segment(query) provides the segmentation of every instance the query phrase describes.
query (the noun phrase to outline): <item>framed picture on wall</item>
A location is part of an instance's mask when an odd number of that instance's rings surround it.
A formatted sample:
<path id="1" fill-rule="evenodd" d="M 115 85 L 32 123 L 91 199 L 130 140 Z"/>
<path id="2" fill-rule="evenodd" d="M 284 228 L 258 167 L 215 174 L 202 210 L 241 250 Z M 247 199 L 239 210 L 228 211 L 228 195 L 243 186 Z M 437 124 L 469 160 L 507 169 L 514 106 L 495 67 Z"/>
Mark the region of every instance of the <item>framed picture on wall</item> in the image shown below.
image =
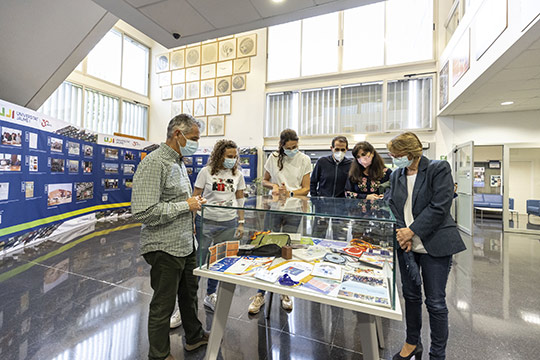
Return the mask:
<path id="1" fill-rule="evenodd" d="M 456 84 L 470 68 L 470 29 L 464 33 L 454 49 L 451 57 L 452 65 L 452 81 L 453 85 L 457 85 Z"/>
<path id="2" fill-rule="evenodd" d="M 182 101 L 172 101 L 171 108 L 171 117 L 173 117 L 182 113 Z"/>
<path id="3" fill-rule="evenodd" d="M 185 62 L 185 66 L 188 67 L 196 66 L 200 65 L 201 61 L 201 56 L 200 51 L 201 53 L 201 49 L 200 45 L 195 47 L 191 47 L 186 49 Z"/>
<path id="4" fill-rule="evenodd" d="M 233 71 L 233 64 L 232 60 L 228 60 L 230 61 L 226 61 L 217 63 L 217 69 L 216 76 L 219 77 L 229 76 L 232 75 Z"/>
<path id="5" fill-rule="evenodd" d="M 200 136 L 207 136 L 207 118 L 205 117 L 196 117 L 195 121 L 196 120 L 199 126 L 200 132 Z"/>
<path id="6" fill-rule="evenodd" d="M 194 66 L 196 67 L 187 68 L 186 71 L 186 82 L 189 82 L 196 81 L 200 80 L 200 66 Z"/>
<path id="7" fill-rule="evenodd" d="M 202 59 L 201 64 L 206 64 L 213 63 L 217 62 L 218 56 L 218 43 L 216 42 L 212 42 L 214 43 L 210 43 L 202 45 Z"/>
<path id="8" fill-rule="evenodd" d="M 164 53 L 166 54 L 161 54 L 156 56 L 155 59 L 155 69 L 156 73 L 164 72 L 169 70 L 169 53 Z"/>
<path id="9" fill-rule="evenodd" d="M 161 88 L 161 100 L 171 100 L 172 98 L 172 87 L 170 84 L 169 86 L 165 86 Z"/>
<path id="10" fill-rule="evenodd" d="M 498 160 L 490 160 L 488 164 L 488 168 L 493 169 L 500 169 L 501 167 L 501 162 Z"/>
<path id="11" fill-rule="evenodd" d="M 193 100 L 184 100 L 182 104 L 182 112 L 185 114 L 193 115 Z"/>
<path id="12" fill-rule="evenodd" d="M 201 81 L 201 97 L 210 97 L 215 95 L 215 82 L 214 78 L 209 80 L 205 80 Z"/>
<path id="13" fill-rule="evenodd" d="M 158 83 L 160 87 L 171 85 L 171 72 L 167 71 L 168 72 L 159 73 L 158 76 Z"/>
<path id="14" fill-rule="evenodd" d="M 173 92 L 172 99 L 173 101 L 178 100 L 184 100 L 185 98 L 185 84 L 175 84 L 177 85 L 173 85 Z"/>
<path id="15" fill-rule="evenodd" d="M 185 64 L 185 51 L 186 50 L 183 49 L 172 52 L 171 57 L 171 70 L 179 69 L 184 68 Z"/>
<path id="16" fill-rule="evenodd" d="M 206 115 L 208 116 L 213 115 L 217 115 L 218 113 L 218 106 L 217 97 L 211 97 L 206 99 Z"/>
<path id="17" fill-rule="evenodd" d="M 444 65 L 439 73 L 439 110 L 443 109 L 448 103 L 449 99 L 449 61 L 447 61 L 445 65 Z"/>
<path id="18" fill-rule="evenodd" d="M 217 115 L 219 116 L 209 116 L 208 119 L 208 136 L 224 136 L 225 134 L 225 116 L 221 115 Z"/>
<path id="19" fill-rule="evenodd" d="M 218 60 L 220 61 L 231 60 L 236 58 L 236 39 L 234 38 L 230 38 L 232 39 L 224 40 L 219 42 L 219 55 Z"/>
<path id="20" fill-rule="evenodd" d="M 216 64 L 214 63 L 210 64 L 209 64 L 201 66 L 201 80 L 212 79 L 216 77 Z"/>
<path id="21" fill-rule="evenodd" d="M 501 187 L 501 175 L 491 175 L 490 178 L 490 186 L 493 187 Z"/>
<path id="22" fill-rule="evenodd" d="M 233 65 L 233 73 L 235 74 L 248 73 L 250 70 L 250 59 L 251 58 L 247 57 L 245 58 L 235 59 Z"/>
<path id="23" fill-rule="evenodd" d="M 256 55 L 257 45 L 257 34 L 249 34 L 251 35 L 242 36 L 237 38 L 237 55 L 240 59 L 240 57 L 247 57 Z"/>
<path id="24" fill-rule="evenodd" d="M 231 77 L 224 77 L 222 78 L 217 78 L 216 81 L 216 95 L 227 95 L 231 93 Z"/>
<path id="25" fill-rule="evenodd" d="M 195 81 L 195 82 L 186 83 L 186 98 L 188 99 L 192 99 L 199 98 L 199 81 Z"/>
<path id="26" fill-rule="evenodd" d="M 176 70 L 172 71 L 171 79 L 171 83 L 174 84 L 184 83 L 185 81 L 185 74 L 186 70 L 184 69 L 178 69 L 180 70 Z"/>
<path id="27" fill-rule="evenodd" d="M 218 97 L 218 114 L 223 115 L 227 115 L 231 113 L 231 97 L 232 96 L 228 95 L 226 96 L 222 96 Z"/>
<path id="28" fill-rule="evenodd" d="M 194 103 L 193 115 L 197 117 L 206 115 L 205 114 L 205 99 L 196 99 L 195 98 Z"/>
<path id="29" fill-rule="evenodd" d="M 232 78 L 232 91 L 241 91 L 246 89 L 246 76 L 245 74 L 242 74 L 238 75 L 234 75 Z"/>

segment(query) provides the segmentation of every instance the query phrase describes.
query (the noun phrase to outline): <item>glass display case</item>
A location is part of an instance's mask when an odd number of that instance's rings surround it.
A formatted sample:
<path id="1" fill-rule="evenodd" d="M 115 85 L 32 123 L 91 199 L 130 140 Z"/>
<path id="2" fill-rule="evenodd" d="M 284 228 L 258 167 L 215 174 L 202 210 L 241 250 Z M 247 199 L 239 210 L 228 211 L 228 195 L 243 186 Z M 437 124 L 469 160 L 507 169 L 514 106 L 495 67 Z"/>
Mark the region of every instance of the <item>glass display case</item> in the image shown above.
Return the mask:
<path id="1" fill-rule="evenodd" d="M 342 198 L 254 196 L 232 202 L 210 203 L 204 204 L 196 222 L 199 245 L 198 256 L 199 266 L 203 269 L 241 277 L 255 279 L 261 283 L 270 283 L 342 299 L 356 301 L 374 306 L 395 309 L 395 266 L 396 262 L 395 247 L 395 218 L 385 201 Z"/>

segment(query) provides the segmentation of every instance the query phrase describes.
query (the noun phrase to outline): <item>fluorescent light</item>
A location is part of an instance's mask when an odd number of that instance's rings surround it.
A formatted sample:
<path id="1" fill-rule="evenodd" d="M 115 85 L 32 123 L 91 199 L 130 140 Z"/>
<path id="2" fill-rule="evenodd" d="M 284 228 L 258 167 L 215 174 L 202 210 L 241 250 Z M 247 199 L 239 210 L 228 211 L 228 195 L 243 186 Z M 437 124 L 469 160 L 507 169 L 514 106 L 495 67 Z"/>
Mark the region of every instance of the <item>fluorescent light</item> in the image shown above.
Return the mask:
<path id="1" fill-rule="evenodd" d="M 458 300 L 456 305 L 459 310 L 468 310 L 469 308 L 469 304 L 466 302 L 462 300 Z"/>
<path id="2" fill-rule="evenodd" d="M 523 320 L 532 324 L 539 325 L 540 325 L 540 316 L 539 314 L 523 311 L 521 311 L 521 316 Z"/>
<path id="3" fill-rule="evenodd" d="M 514 104 L 514 102 L 512 101 L 508 101 L 506 102 L 502 102 L 501 104 L 502 106 L 506 106 Z"/>
<path id="4" fill-rule="evenodd" d="M 355 134 L 353 137 L 354 141 L 358 142 L 363 141 L 365 141 L 366 137 L 366 134 Z"/>
<path id="5" fill-rule="evenodd" d="M 272 2 L 277 3 L 281 3 L 285 1 L 286 0 L 272 0 Z"/>

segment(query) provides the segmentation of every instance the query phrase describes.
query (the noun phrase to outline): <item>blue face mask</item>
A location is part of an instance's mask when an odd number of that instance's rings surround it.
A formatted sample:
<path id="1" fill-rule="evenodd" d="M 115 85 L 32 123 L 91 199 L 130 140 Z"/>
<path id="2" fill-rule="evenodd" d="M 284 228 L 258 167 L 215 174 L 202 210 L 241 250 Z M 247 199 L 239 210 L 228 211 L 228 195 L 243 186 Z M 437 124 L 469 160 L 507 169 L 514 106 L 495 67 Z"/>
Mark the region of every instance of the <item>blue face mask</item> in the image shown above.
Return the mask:
<path id="1" fill-rule="evenodd" d="M 232 169 L 235 165 L 237 161 L 237 159 L 235 158 L 233 159 L 229 158 L 225 158 L 224 161 L 223 166 L 227 169 Z"/>
<path id="2" fill-rule="evenodd" d="M 408 167 L 412 164 L 412 160 L 409 160 L 407 156 L 401 156 L 403 157 L 394 158 L 392 159 L 395 166 L 399 168 L 404 168 Z"/>
<path id="3" fill-rule="evenodd" d="M 284 149 L 284 153 L 289 157 L 294 157 L 297 153 L 298 155 L 299 149 L 297 148 L 292 150 L 286 149 Z"/>
<path id="4" fill-rule="evenodd" d="M 178 143 L 179 148 L 183 156 L 190 156 L 194 154 L 198 149 L 198 142 L 193 140 L 187 139 L 183 133 L 181 133 L 182 135 L 186 140 L 186 144 L 184 147 L 180 146 L 180 143 Z"/>

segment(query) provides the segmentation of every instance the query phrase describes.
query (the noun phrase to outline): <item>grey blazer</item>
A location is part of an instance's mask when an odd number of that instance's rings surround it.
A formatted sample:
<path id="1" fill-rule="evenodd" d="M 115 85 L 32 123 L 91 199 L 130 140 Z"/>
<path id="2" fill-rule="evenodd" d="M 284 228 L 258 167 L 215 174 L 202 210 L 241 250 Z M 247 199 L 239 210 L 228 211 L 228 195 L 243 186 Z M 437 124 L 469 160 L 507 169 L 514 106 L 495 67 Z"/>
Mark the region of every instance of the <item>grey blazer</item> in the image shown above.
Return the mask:
<path id="1" fill-rule="evenodd" d="M 428 254 L 437 257 L 452 255 L 467 249 L 450 214 L 450 209 L 454 192 L 454 184 L 449 163 L 445 161 L 430 160 L 422 155 L 412 196 L 412 211 L 415 220 L 409 228 L 420 238 Z M 391 173 L 391 188 L 389 204 L 396 218 L 398 228 L 406 227 L 404 219 L 404 206 L 408 195 L 407 188 L 406 169 L 400 169 Z"/>

